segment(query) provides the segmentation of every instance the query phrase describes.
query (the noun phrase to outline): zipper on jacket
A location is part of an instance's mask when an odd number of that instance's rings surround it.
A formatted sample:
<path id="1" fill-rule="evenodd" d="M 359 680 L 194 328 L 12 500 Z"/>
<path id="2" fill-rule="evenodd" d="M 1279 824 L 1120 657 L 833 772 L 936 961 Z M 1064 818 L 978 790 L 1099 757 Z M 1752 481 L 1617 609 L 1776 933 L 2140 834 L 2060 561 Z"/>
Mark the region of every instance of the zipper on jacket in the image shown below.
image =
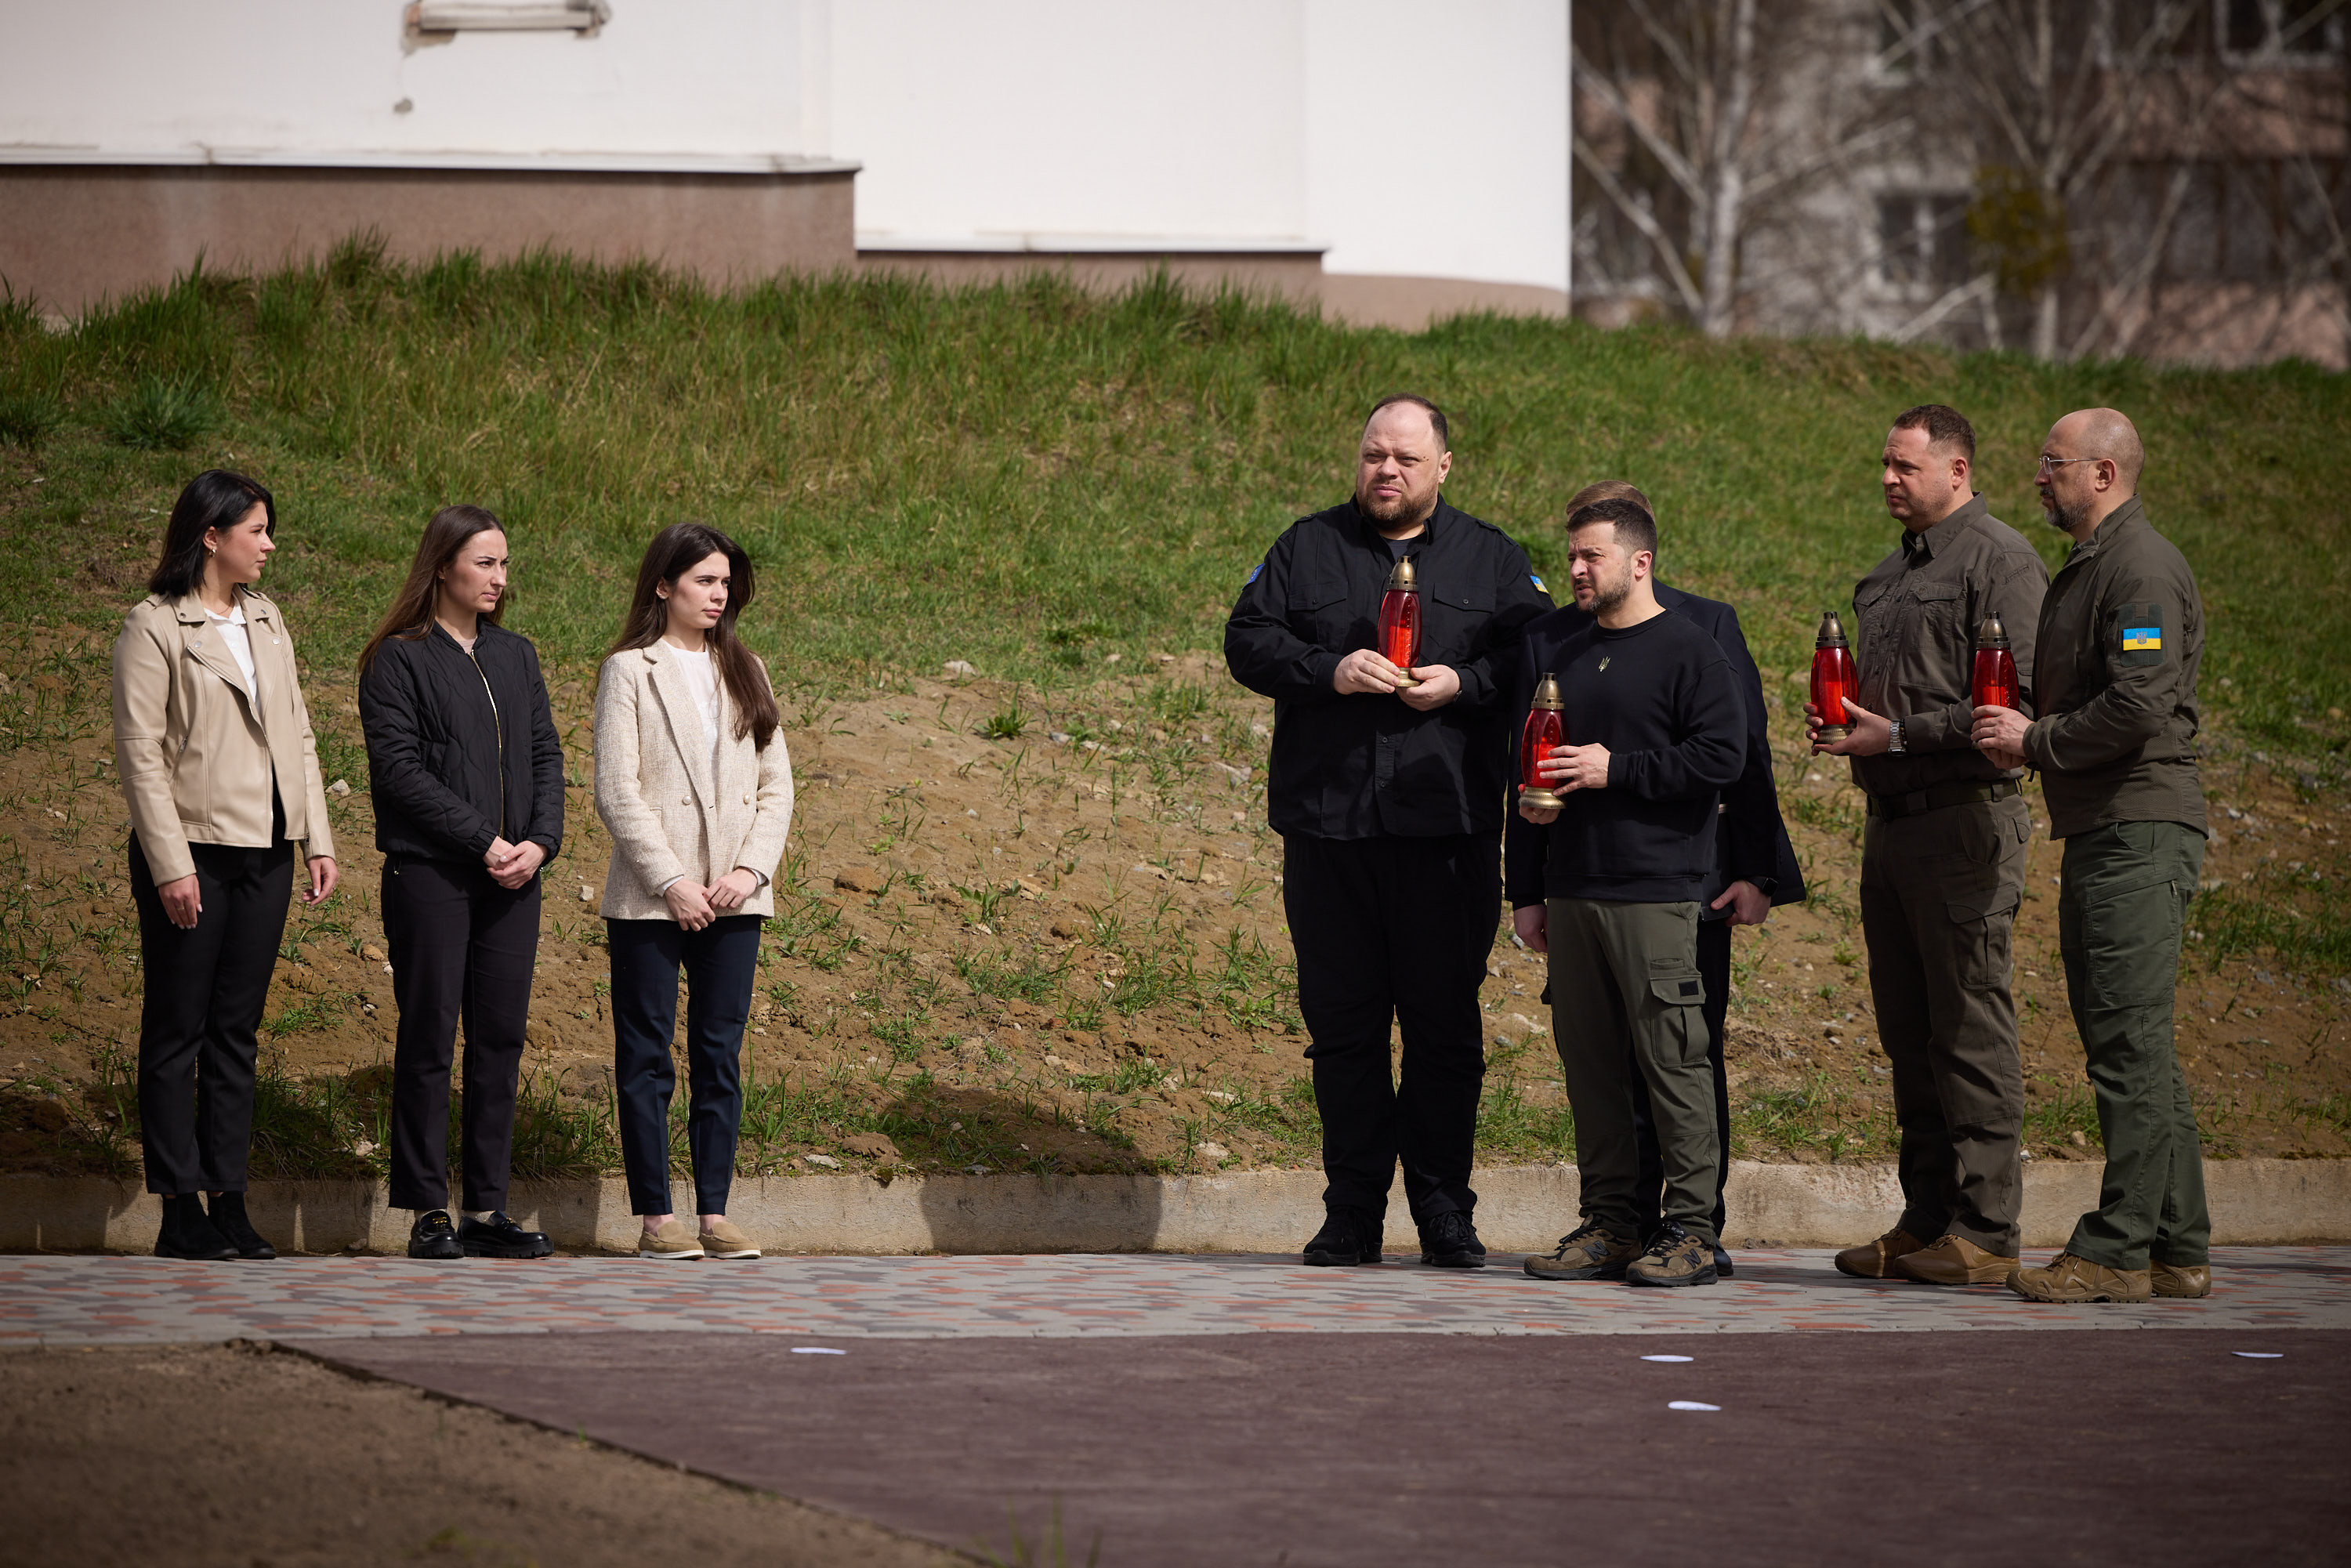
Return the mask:
<path id="1" fill-rule="evenodd" d="M 504 808 L 505 780 L 503 760 L 503 718 L 486 674 L 474 653 L 468 650 L 466 654 L 481 680 L 494 714 L 494 729 L 496 735 L 498 765 L 496 779 L 500 810 L 498 837 L 505 838 L 506 821 Z"/>

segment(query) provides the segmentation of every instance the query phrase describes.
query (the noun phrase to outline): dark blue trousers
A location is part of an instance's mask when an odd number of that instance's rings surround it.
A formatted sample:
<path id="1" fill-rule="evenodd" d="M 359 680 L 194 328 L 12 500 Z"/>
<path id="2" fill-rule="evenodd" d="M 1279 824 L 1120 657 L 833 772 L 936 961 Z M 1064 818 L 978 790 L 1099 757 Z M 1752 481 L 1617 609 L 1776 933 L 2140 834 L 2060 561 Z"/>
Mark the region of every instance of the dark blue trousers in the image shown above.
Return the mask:
<path id="1" fill-rule="evenodd" d="M 620 1137 L 633 1214 L 674 1213 L 669 1183 L 668 1113 L 676 1078 L 671 1051 L 681 969 L 687 987 L 686 1045 L 690 1098 L 687 1139 L 695 1183 L 696 1213 L 725 1213 L 728 1202 L 741 1111 L 739 1052 L 754 987 L 762 915 L 725 915 L 692 934 L 672 920 L 608 920 Z"/>

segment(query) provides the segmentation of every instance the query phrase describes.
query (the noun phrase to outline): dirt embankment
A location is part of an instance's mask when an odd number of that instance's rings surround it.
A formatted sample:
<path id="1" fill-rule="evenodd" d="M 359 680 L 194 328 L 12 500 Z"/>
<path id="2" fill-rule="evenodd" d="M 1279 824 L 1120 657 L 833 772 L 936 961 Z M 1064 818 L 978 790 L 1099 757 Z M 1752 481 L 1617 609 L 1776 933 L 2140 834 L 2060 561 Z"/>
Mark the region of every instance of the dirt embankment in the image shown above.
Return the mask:
<path id="1" fill-rule="evenodd" d="M 1267 705 L 1234 688 L 1212 656 L 1189 653 L 1064 694 L 1025 693 L 982 678 L 866 671 L 855 687 L 788 685 L 784 695 L 799 804 L 748 1045 L 744 1168 L 1193 1169 L 1313 1163 L 1315 1143 L 1280 895 L 1280 843 L 1263 826 Z M 81 634 L 35 627 L 0 654 L 0 1169 L 135 1169 L 124 1063 L 134 1055 L 141 985 L 120 798 L 105 725 L 105 646 Z M 1855 897 L 1860 802 L 1836 766 L 1790 755 L 1782 769 L 1787 814 L 1815 897 L 1738 936 L 1730 1051 L 1741 1154 L 1753 1157 L 1880 1158 L 1891 1151 L 1890 1098 L 1870 1009 Z M 265 1041 L 282 1085 L 259 1158 L 295 1175 L 377 1170 L 394 1016 L 376 912 L 380 874 L 349 681 L 313 671 L 308 686 L 327 758 L 345 886 L 325 908 L 294 915 L 269 1004 Z M 2344 1155 L 2351 1072 L 2341 1051 L 2351 985 L 2253 957 L 2209 966 L 2192 956 L 2180 977 L 2181 1046 L 2215 1154 Z M 527 1071 L 535 1088 L 522 1159 L 546 1171 L 610 1166 L 608 983 L 595 903 L 611 848 L 591 803 L 592 672 L 558 672 L 553 699 L 573 779 L 566 850 L 549 867 Z M 2097 1141 L 2055 948 L 2056 846 L 2036 838 L 2015 947 L 2035 1157 L 2095 1157 Z M 1558 1159 L 1565 1121 L 1537 958 L 1498 942 L 1484 1000 L 1494 1046 L 1485 1157 Z M 2211 768 L 2219 823 L 2207 885 L 2294 866 L 2341 881 L 2343 818 L 2251 761 Z M 1791 707 L 1775 688 L 1775 734 L 1792 730 Z"/>

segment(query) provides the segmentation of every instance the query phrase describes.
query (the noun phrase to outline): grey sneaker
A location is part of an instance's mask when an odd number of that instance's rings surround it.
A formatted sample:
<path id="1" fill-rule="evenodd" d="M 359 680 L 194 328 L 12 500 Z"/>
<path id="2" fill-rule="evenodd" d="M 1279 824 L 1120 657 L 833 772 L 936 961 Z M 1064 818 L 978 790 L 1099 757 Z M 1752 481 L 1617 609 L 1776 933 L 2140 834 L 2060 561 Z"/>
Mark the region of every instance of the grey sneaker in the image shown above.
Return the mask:
<path id="1" fill-rule="evenodd" d="M 727 1219 L 721 1218 L 704 1225 L 698 1239 L 705 1258 L 722 1260 L 739 1260 L 755 1259 L 760 1257 L 760 1249 Z"/>
<path id="2" fill-rule="evenodd" d="M 1627 1266 L 1625 1275 L 1628 1284 L 1638 1286 L 1678 1287 L 1716 1283 L 1718 1274 L 1711 1245 L 1689 1236 L 1677 1223 L 1667 1221 L 1647 1249 Z"/>
<path id="3" fill-rule="evenodd" d="M 641 1231 L 638 1251 L 640 1257 L 673 1260 L 696 1260 L 705 1257 L 705 1249 L 684 1220 L 674 1216 L 655 1231 Z"/>
<path id="4" fill-rule="evenodd" d="M 1588 1222 L 1564 1238 L 1552 1254 L 1528 1257 L 1523 1270 L 1531 1278 L 1556 1281 L 1623 1279 L 1631 1261 L 1641 1254 L 1636 1240 L 1614 1234 L 1597 1222 Z"/>

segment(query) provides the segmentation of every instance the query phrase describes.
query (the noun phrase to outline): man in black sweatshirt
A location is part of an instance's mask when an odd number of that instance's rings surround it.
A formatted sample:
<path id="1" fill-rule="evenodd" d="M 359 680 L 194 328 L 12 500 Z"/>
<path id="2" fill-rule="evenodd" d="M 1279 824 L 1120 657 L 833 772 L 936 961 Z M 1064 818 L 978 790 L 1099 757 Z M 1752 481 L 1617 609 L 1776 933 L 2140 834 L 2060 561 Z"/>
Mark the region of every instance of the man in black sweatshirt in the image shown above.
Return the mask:
<path id="1" fill-rule="evenodd" d="M 1549 952 L 1555 1038 L 1576 1124 L 1582 1222 L 1552 1255 L 1528 1260 L 1529 1273 L 1549 1280 L 1625 1279 L 1635 1284 L 1673 1286 L 1713 1283 L 1719 1145 L 1697 944 L 1701 896 L 1713 872 L 1719 791 L 1740 779 L 1746 750 L 1746 707 L 1726 656 L 1711 636 L 1660 606 L 1655 591 L 1656 525 L 1648 511 L 1628 499 L 1587 504 L 1569 517 L 1572 587 L 1594 623 L 1559 649 L 1546 673 L 1559 680 L 1566 740 L 1538 770 L 1566 804 L 1548 810 L 1520 804 L 1520 817 L 1544 830 L 1544 899 L 1538 923 L 1531 907 L 1516 916 L 1522 937 Z M 1645 1251 L 1640 1243 L 1632 1074 L 1636 1069 L 1647 1091 L 1665 1175 L 1661 1223 Z"/>

